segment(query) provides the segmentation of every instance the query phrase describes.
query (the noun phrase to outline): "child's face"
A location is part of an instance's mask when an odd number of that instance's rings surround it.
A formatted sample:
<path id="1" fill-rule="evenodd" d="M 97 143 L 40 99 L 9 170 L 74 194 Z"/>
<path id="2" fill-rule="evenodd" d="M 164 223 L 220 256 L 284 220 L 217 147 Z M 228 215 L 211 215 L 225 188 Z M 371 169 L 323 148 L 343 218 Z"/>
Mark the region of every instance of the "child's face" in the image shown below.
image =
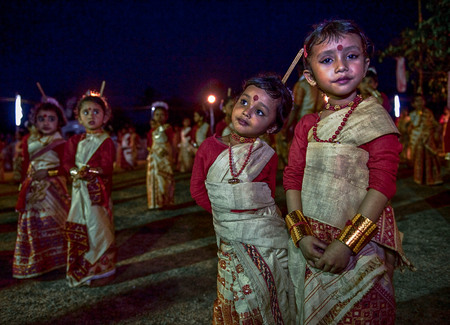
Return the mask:
<path id="1" fill-rule="evenodd" d="M 195 123 L 203 122 L 203 116 L 201 116 L 198 112 L 194 112 L 193 119 Z"/>
<path id="2" fill-rule="evenodd" d="M 376 90 L 378 86 L 377 82 L 371 77 L 365 77 L 363 79 L 358 87 L 362 95 L 370 95 L 371 93 L 371 91 Z"/>
<path id="3" fill-rule="evenodd" d="M 99 104 L 93 102 L 87 101 L 82 104 L 79 111 L 79 115 L 78 119 L 80 123 L 85 127 L 87 131 L 96 131 L 101 129 L 106 122 L 106 118 L 104 112 L 102 108 Z"/>
<path id="4" fill-rule="evenodd" d="M 189 127 L 190 125 L 190 119 L 186 118 L 183 120 L 183 126 L 185 127 Z"/>
<path id="5" fill-rule="evenodd" d="M 423 97 L 421 96 L 416 96 L 413 101 L 412 104 L 413 108 L 417 109 L 418 110 L 422 110 L 425 106 L 425 101 Z"/>
<path id="6" fill-rule="evenodd" d="M 37 115 L 36 118 L 36 128 L 44 135 L 49 135 L 53 134 L 57 131 L 58 127 L 58 117 L 56 113 L 56 112 L 49 110 L 40 110 Z"/>
<path id="7" fill-rule="evenodd" d="M 162 109 L 156 109 L 153 114 L 153 121 L 154 119 L 156 123 L 160 124 L 160 125 L 165 123 L 166 121 L 166 114 L 164 110 Z"/>
<path id="8" fill-rule="evenodd" d="M 275 123 L 277 112 L 277 105 L 279 101 L 272 98 L 263 90 L 252 85 L 244 90 L 234 107 L 232 114 L 232 123 L 235 130 L 239 135 L 247 137 L 257 137 L 267 132 L 272 132 L 276 127 Z"/>
<path id="9" fill-rule="evenodd" d="M 344 37 L 336 41 L 332 39 L 327 42 L 314 45 L 310 54 L 310 59 L 311 71 L 305 70 L 304 74 L 310 84 L 314 85 L 317 84 L 320 89 L 331 99 L 336 100 L 343 100 L 351 97 L 352 100 L 355 95 L 357 87 L 361 82 L 364 77 L 369 65 L 370 60 L 364 56 L 364 52 L 362 48 L 362 43 L 359 35 L 353 34 L 346 34 Z"/>
<path id="10" fill-rule="evenodd" d="M 223 112 L 227 115 L 231 115 L 233 110 L 234 104 L 234 102 L 233 101 L 229 101 L 223 108 Z"/>

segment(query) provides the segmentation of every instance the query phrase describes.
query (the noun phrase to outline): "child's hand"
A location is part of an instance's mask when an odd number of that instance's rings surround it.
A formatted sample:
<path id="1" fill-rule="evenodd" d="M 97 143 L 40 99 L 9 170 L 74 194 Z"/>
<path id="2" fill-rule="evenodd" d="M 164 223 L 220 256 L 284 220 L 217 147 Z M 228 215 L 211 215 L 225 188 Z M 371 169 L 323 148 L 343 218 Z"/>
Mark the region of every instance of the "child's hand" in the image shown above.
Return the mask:
<path id="1" fill-rule="evenodd" d="M 303 255 L 307 261 L 310 266 L 315 267 L 317 262 L 322 256 L 324 251 L 327 247 L 326 243 L 313 236 L 306 236 L 299 241 L 299 247 L 301 250 Z"/>
<path id="2" fill-rule="evenodd" d="M 349 247 L 337 240 L 334 240 L 325 250 L 322 256 L 316 263 L 316 267 L 326 272 L 335 273 L 339 273 L 344 270 L 348 263 L 352 252 Z"/>

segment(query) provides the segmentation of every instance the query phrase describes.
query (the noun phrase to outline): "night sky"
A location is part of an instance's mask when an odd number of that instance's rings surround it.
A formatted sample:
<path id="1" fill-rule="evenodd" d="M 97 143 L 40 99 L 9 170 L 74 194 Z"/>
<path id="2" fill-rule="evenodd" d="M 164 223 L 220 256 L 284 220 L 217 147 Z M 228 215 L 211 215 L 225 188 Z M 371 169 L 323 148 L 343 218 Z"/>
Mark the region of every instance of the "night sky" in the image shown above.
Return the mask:
<path id="1" fill-rule="evenodd" d="M 19 92 L 27 100 L 39 101 L 41 97 L 35 82 L 40 82 L 48 96 L 56 97 L 64 106 L 70 97 L 79 97 L 88 89 L 99 89 L 102 81 L 106 80 L 105 95 L 113 107 L 132 108 L 150 104 L 149 99 L 175 100 L 190 109 L 194 103 L 201 103 L 208 92 L 215 91 L 219 98 L 224 96 L 228 86 L 238 93 L 243 80 L 263 71 L 271 71 L 283 75 L 295 56 L 312 25 L 325 19 L 342 18 L 355 20 L 374 42 L 376 49 L 382 50 L 407 27 L 414 28 L 417 20 L 417 5 L 415 1 L 282 1 L 169 1 L 139 1 L 135 0 L 113 1 L 37 1 L 24 0 L 20 1 L 3 1 L 0 5 L 0 98 L 13 97 Z M 379 73 L 380 89 L 392 95 L 395 91 L 395 67 L 393 58 L 380 64 L 375 56 L 372 60 Z M 4 110 L 13 110 L 13 104 L 2 103 L 1 128 L 5 129 L 13 122 L 12 115 L 5 116 Z M 296 80 L 296 70 L 286 84 L 292 86 Z"/>

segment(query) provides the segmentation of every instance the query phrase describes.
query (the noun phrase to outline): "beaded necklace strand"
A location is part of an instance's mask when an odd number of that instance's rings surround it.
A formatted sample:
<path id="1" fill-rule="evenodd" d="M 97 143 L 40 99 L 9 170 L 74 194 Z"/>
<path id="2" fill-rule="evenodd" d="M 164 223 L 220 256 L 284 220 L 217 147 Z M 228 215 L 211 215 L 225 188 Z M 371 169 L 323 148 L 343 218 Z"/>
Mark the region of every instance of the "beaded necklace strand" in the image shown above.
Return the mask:
<path id="1" fill-rule="evenodd" d="M 229 164 L 230 172 L 233 177 L 234 178 L 229 179 L 228 182 L 230 184 L 236 184 L 241 182 L 237 177 L 240 175 L 248 163 L 250 156 L 251 155 L 256 138 L 250 138 L 242 137 L 232 132 L 231 136 L 234 140 L 238 141 L 241 143 L 251 143 L 250 147 L 247 154 L 246 158 L 242 166 L 238 172 L 234 174 L 233 167 L 233 161 L 232 154 L 231 141 L 229 141 L 229 145 L 228 149 L 229 153 Z"/>
<path id="2" fill-rule="evenodd" d="M 335 143 L 335 140 L 340 133 L 343 128 L 348 120 L 348 119 L 353 112 L 362 100 L 362 97 L 359 95 L 357 95 L 354 100 L 343 106 L 342 107 L 338 105 L 332 106 L 327 106 L 330 104 L 327 104 L 326 109 L 332 110 L 334 111 L 350 106 L 350 107 L 349 111 L 345 114 L 343 120 L 336 131 L 335 132 L 328 140 L 324 140 L 320 139 L 317 135 L 317 130 L 318 124 L 320 120 L 320 113 L 313 127 L 313 135 L 314 139 L 318 142 L 324 142 Z M 340 107 L 337 110 L 336 107 Z"/>

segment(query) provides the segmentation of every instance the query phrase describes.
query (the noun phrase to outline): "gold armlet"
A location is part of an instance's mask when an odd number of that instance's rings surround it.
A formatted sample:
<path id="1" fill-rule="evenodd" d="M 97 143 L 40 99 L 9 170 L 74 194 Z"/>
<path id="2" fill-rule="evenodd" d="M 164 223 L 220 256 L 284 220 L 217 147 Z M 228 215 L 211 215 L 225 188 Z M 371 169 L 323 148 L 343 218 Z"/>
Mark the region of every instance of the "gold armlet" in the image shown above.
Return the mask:
<path id="1" fill-rule="evenodd" d="M 340 241 L 350 248 L 355 255 L 359 253 L 364 246 L 373 238 L 377 231 L 377 225 L 369 219 L 365 217 L 360 214 L 356 214 L 351 221 L 348 221 L 346 226 L 342 231 L 338 239 Z"/>
<path id="2" fill-rule="evenodd" d="M 52 170 L 48 170 L 47 172 L 50 177 L 53 177 L 58 175 L 58 170 L 56 169 Z"/>
<path id="3" fill-rule="evenodd" d="M 94 168 L 89 168 L 88 171 L 88 173 L 96 174 L 100 174 L 100 171 L 98 169 Z"/>
<path id="4" fill-rule="evenodd" d="M 75 177 L 78 173 L 78 168 L 74 167 L 72 167 L 71 169 L 70 167 L 69 173 L 71 177 Z"/>
<path id="5" fill-rule="evenodd" d="M 285 221 L 294 244 L 298 247 L 300 240 L 305 236 L 313 235 L 311 228 L 306 219 L 300 210 L 295 210 L 290 213 L 285 217 Z"/>

